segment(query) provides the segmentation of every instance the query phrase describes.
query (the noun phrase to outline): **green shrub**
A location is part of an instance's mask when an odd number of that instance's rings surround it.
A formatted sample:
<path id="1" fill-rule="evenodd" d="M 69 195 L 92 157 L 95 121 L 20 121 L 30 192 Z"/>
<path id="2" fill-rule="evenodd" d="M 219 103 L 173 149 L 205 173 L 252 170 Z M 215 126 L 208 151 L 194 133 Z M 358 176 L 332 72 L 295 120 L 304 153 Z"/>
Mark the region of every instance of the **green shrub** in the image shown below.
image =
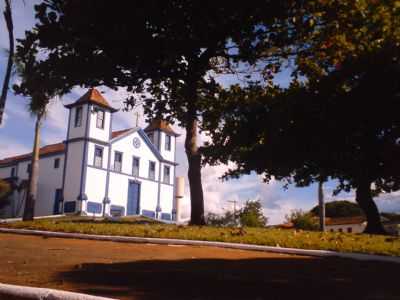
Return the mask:
<path id="1" fill-rule="evenodd" d="M 313 231 L 314 230 L 318 230 L 319 226 L 317 218 L 311 213 L 302 211 L 303 210 L 294 210 L 292 211 L 291 211 L 290 215 L 286 215 L 286 219 L 289 223 L 290 221 L 296 229 L 309 230 Z"/>
<path id="2" fill-rule="evenodd" d="M 246 201 L 245 206 L 240 210 L 239 214 L 239 218 L 241 226 L 250 227 L 265 227 L 267 223 L 268 219 L 264 216 L 262 206 L 260 200 L 251 201 L 250 200 Z"/>

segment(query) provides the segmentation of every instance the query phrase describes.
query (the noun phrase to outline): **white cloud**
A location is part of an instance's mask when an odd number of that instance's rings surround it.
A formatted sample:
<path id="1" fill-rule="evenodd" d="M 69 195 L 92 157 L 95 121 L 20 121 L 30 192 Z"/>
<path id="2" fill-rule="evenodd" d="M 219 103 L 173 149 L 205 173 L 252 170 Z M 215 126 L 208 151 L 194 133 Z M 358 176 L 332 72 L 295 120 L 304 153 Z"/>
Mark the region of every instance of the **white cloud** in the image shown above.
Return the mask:
<path id="1" fill-rule="evenodd" d="M 19 155 L 31 152 L 32 148 L 24 144 L 23 144 L 16 140 L 9 138 L 2 138 L 0 146 L 0 158 L 4 158 L 12 156 Z"/>

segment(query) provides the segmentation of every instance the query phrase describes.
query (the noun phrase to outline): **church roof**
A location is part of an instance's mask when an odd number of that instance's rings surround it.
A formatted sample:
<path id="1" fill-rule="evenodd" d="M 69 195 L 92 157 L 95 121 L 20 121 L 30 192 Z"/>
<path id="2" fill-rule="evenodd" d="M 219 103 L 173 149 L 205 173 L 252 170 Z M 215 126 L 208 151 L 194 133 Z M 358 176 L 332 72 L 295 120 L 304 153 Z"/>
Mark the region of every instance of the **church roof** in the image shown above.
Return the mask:
<path id="1" fill-rule="evenodd" d="M 97 89 L 93 88 L 91 88 L 81 97 L 76 101 L 70 104 L 64 106 L 67 108 L 71 108 L 75 106 L 87 103 L 92 103 L 108 109 L 112 111 L 112 112 L 116 112 L 118 110 L 112 107 L 111 107 L 107 100 L 105 99 Z"/>
<path id="2" fill-rule="evenodd" d="M 61 143 L 52 144 L 41 147 L 39 151 L 39 156 L 42 157 L 48 155 L 50 155 L 60 153 L 64 153 L 65 149 L 65 143 L 61 142 Z M 17 162 L 21 161 L 30 160 L 32 156 L 32 153 L 26 153 L 28 154 L 24 154 L 16 156 L 8 157 L 1 160 L 0 161 L 0 165 L 11 165 Z M 113 131 L 112 134 L 112 138 L 119 136 L 126 132 L 130 130 L 131 129 L 123 129 L 125 130 Z"/>
<path id="3" fill-rule="evenodd" d="M 146 133 L 151 131 L 160 130 L 168 134 L 176 136 L 181 136 L 173 130 L 168 122 L 164 120 L 160 119 L 153 119 L 150 123 L 144 130 Z"/>
<path id="4" fill-rule="evenodd" d="M 112 136 L 111 137 L 112 139 L 117 137 L 131 130 L 133 128 L 130 128 L 126 129 L 115 131 L 112 132 Z"/>
<path id="5" fill-rule="evenodd" d="M 63 143 L 55 143 L 57 144 L 46 145 L 48 146 L 41 147 L 39 151 L 39 155 L 40 157 L 45 156 L 51 154 L 61 153 L 65 151 L 65 144 Z M 0 160 L 0 165 L 8 164 L 12 164 L 17 162 L 31 159 L 32 155 L 32 153 L 28 153 L 26 154 L 10 157 Z"/>

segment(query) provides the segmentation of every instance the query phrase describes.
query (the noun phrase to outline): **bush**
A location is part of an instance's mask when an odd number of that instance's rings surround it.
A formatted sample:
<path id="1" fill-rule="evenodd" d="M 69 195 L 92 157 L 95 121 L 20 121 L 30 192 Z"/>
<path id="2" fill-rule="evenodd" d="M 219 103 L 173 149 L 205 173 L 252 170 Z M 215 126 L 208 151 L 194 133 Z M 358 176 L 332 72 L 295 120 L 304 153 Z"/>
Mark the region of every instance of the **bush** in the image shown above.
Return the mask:
<path id="1" fill-rule="evenodd" d="M 319 226 L 318 221 L 313 214 L 308 212 L 308 213 L 301 210 L 292 210 L 290 214 L 291 215 L 286 215 L 285 219 L 286 217 L 287 222 L 291 222 L 296 229 L 309 230 L 319 230 Z"/>
<path id="2" fill-rule="evenodd" d="M 218 226 L 233 227 L 238 225 L 248 227 L 265 227 L 267 223 L 267 218 L 263 214 L 262 206 L 259 200 L 252 201 L 248 200 L 245 204 L 244 207 L 235 213 L 228 211 L 223 215 L 218 215 L 214 213 L 208 213 L 206 216 L 206 224 L 212 226 Z"/>
<path id="3" fill-rule="evenodd" d="M 218 215 L 214 213 L 208 213 L 205 217 L 207 226 L 208 225 L 213 226 L 217 226 L 232 227 L 237 225 L 236 223 L 237 215 L 235 219 L 235 217 L 234 213 L 233 213 L 229 211 L 222 215 Z"/>
<path id="4" fill-rule="evenodd" d="M 239 214 L 239 218 L 241 226 L 252 227 L 265 227 L 267 223 L 268 219 L 264 216 L 262 206 L 260 200 L 251 201 L 250 200 L 246 201 L 245 206 L 240 210 Z"/>

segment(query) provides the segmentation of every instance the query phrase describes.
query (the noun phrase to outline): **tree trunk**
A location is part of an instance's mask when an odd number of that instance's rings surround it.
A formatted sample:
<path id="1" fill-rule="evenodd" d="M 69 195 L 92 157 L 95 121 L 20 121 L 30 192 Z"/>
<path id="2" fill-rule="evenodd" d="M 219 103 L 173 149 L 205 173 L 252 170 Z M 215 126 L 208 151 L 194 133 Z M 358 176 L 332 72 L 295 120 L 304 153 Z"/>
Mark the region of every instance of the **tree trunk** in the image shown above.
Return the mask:
<path id="1" fill-rule="evenodd" d="M 191 111 L 193 112 L 188 112 L 189 116 L 186 126 L 186 130 L 185 149 L 187 155 L 188 161 L 188 176 L 190 188 L 191 206 L 191 216 L 190 225 L 205 225 L 204 210 L 204 205 L 202 185 L 201 176 L 201 155 L 198 150 L 197 141 L 197 135 L 198 123 L 195 111 Z"/>
<path id="2" fill-rule="evenodd" d="M 363 179 L 357 182 L 356 193 L 356 201 L 359 205 L 365 214 L 367 219 L 367 226 L 364 231 L 365 233 L 374 234 L 384 234 L 386 233 L 382 225 L 380 218 L 379 212 L 371 194 L 371 181 Z"/>
<path id="3" fill-rule="evenodd" d="M 8 31 L 9 39 L 9 54 L 6 71 L 1 94 L 0 99 L 0 124 L 2 124 L 6 100 L 8 92 L 9 84 L 11 76 L 13 62 L 14 52 L 14 42 L 13 25 L 11 9 L 10 0 L 5 0 L 5 9 L 3 13 L 7 27 Z"/>
<path id="4" fill-rule="evenodd" d="M 29 181 L 28 190 L 25 203 L 25 207 L 23 216 L 23 220 L 26 221 L 33 220 L 35 204 L 37 193 L 39 174 L 39 161 L 40 139 L 40 131 L 43 114 L 38 114 L 36 119 L 34 140 L 32 156 L 31 163 L 31 168 L 29 176 Z"/>
<path id="5" fill-rule="evenodd" d="M 318 194 L 319 210 L 320 228 L 320 229 L 323 233 L 325 230 L 325 205 L 324 200 L 323 185 L 323 181 L 319 181 L 318 186 Z"/>

